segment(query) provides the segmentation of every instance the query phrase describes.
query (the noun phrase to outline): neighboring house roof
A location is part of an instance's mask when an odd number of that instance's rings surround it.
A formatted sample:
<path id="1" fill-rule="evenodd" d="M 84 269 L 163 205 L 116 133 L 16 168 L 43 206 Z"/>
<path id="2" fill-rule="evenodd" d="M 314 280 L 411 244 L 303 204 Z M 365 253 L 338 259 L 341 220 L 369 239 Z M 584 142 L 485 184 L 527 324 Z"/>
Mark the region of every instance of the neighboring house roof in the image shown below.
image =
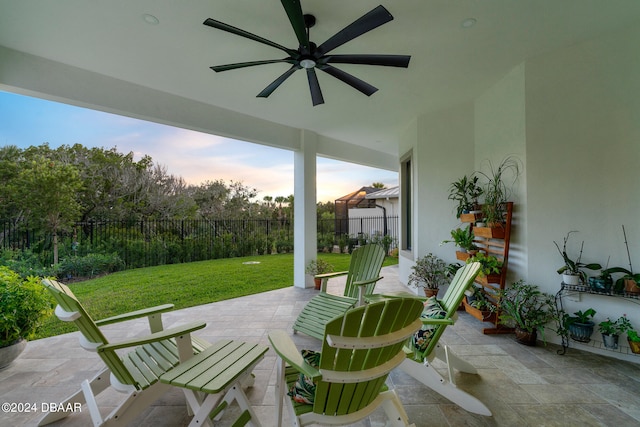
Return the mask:
<path id="1" fill-rule="evenodd" d="M 360 200 L 364 199 L 366 195 L 376 192 L 377 189 L 373 187 L 369 187 L 365 186 L 356 191 L 352 192 L 335 200 L 337 202 L 347 202 L 351 205 L 352 204 L 357 204 Z"/>
<path id="2" fill-rule="evenodd" d="M 367 199 L 384 199 L 399 198 L 399 186 L 395 186 L 387 189 L 382 189 L 382 190 L 367 194 L 365 197 Z"/>

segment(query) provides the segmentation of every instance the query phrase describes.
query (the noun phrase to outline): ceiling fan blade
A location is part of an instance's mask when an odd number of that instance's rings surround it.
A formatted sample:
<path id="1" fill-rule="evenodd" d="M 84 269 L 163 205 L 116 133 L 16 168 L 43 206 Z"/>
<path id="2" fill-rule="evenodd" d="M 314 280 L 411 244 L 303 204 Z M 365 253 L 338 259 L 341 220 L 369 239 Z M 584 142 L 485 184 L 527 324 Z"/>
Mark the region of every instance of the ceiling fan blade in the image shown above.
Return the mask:
<path id="1" fill-rule="evenodd" d="M 266 39 L 246 31 L 210 18 L 208 18 L 202 23 L 205 25 L 227 32 L 276 48 L 281 50 L 292 56 L 298 55 L 298 52 Z"/>
<path id="2" fill-rule="evenodd" d="M 324 103 L 324 101 L 319 83 L 314 68 L 307 68 L 307 74 L 311 95 L 313 106 L 319 105 Z"/>
<path id="3" fill-rule="evenodd" d="M 280 76 L 259 93 L 256 97 L 261 97 L 266 98 L 270 95 L 289 77 L 296 71 L 301 68 L 294 64 L 292 67 Z"/>
<path id="4" fill-rule="evenodd" d="M 386 23 L 394 19 L 386 8 L 380 5 L 350 24 L 330 38 L 317 48 L 316 52 L 320 55 L 325 54 L 357 37 Z"/>
<path id="5" fill-rule="evenodd" d="M 303 52 L 308 54 L 310 51 L 310 45 L 309 41 L 303 13 L 302 10 L 300 0 L 280 0 L 286 12 Z"/>
<path id="6" fill-rule="evenodd" d="M 407 68 L 408 67 L 411 56 L 405 55 L 396 55 L 356 54 L 354 55 L 327 55 L 319 59 L 318 63 L 323 64 L 333 63 L 354 64 L 374 65 L 383 66 L 387 66 Z"/>
<path id="7" fill-rule="evenodd" d="M 338 79 L 351 86 L 365 95 L 370 96 L 378 90 L 377 88 L 362 80 L 352 75 L 330 65 L 326 64 L 327 65 L 321 65 L 316 67 Z"/>
<path id="8" fill-rule="evenodd" d="M 285 59 L 267 60 L 236 63 L 221 65 L 217 66 L 213 66 L 209 67 L 214 71 L 219 72 L 231 70 L 253 66 L 266 64 L 287 62 L 293 64 L 296 62 L 291 58 L 287 58 Z"/>

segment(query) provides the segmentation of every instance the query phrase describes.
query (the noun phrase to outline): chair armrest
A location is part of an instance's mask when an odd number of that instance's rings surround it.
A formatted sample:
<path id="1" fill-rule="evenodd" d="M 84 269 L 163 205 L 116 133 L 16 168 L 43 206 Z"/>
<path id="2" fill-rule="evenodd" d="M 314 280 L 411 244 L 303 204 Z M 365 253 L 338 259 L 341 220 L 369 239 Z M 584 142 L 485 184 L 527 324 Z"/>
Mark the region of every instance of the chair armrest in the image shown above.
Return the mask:
<path id="1" fill-rule="evenodd" d="M 166 304 L 158 306 L 147 308 L 131 312 L 118 315 L 95 321 L 96 325 L 101 326 L 121 322 L 139 318 L 146 317 L 150 315 L 167 312 L 173 310 L 175 304 Z"/>
<path id="2" fill-rule="evenodd" d="M 316 275 L 315 274 L 314 279 L 320 279 L 321 281 L 321 292 L 327 292 L 327 283 L 329 279 L 341 276 L 348 274 L 348 271 L 340 271 L 342 272 L 337 272 L 327 273 Z"/>
<path id="3" fill-rule="evenodd" d="M 348 271 L 343 271 L 339 272 L 336 272 L 319 274 L 314 276 L 315 279 L 328 279 L 348 274 Z"/>
<path id="4" fill-rule="evenodd" d="M 426 318 L 422 318 L 420 319 L 423 325 L 448 325 L 446 326 L 452 325 L 456 322 L 453 318 L 439 319 Z"/>
<path id="5" fill-rule="evenodd" d="M 269 340 L 274 350 L 278 356 L 288 364 L 293 367 L 298 371 L 314 379 L 322 377 L 318 370 L 307 363 L 289 336 L 287 332 L 280 330 L 275 330 L 270 332 L 269 333 Z"/>
<path id="6" fill-rule="evenodd" d="M 384 278 L 380 276 L 380 277 L 375 278 L 363 281 L 356 281 L 352 283 L 353 285 L 358 286 L 362 286 L 377 282 L 378 281 Z"/>
<path id="7" fill-rule="evenodd" d="M 203 322 L 193 322 L 177 327 L 171 328 L 144 336 L 123 341 L 111 343 L 99 346 L 97 349 L 98 352 L 102 351 L 106 351 L 132 347 L 147 344 L 154 342 L 161 341 L 187 334 L 205 327 L 207 323 Z"/>

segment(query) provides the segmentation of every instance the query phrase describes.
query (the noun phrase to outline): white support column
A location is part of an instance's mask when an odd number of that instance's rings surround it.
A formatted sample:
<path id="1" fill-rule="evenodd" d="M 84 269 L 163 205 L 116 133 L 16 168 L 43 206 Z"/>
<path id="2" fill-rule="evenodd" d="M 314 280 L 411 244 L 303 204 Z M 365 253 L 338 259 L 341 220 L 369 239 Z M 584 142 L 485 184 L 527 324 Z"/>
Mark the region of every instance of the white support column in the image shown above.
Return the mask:
<path id="1" fill-rule="evenodd" d="M 317 258 L 317 229 L 316 206 L 316 168 L 317 134 L 303 129 L 301 136 L 300 150 L 294 152 L 294 286 L 304 288 L 313 286 L 313 279 L 305 275 L 305 268 L 309 261 Z"/>

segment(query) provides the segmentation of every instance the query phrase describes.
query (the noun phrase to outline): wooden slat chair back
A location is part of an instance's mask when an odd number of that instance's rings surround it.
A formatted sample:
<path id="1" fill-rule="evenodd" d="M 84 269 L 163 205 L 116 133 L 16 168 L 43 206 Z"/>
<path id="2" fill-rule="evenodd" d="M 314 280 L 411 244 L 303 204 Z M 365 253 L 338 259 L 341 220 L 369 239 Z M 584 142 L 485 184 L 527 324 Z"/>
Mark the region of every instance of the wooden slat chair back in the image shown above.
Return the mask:
<path id="1" fill-rule="evenodd" d="M 269 334 L 270 341 L 282 362 L 278 365 L 279 374 L 276 395 L 279 400 L 277 407 L 277 426 L 281 425 L 282 419 L 281 408 L 284 400 L 290 410 L 294 425 L 302 426 L 316 423 L 322 425 L 343 425 L 354 423 L 367 417 L 379 407 L 383 407 L 392 426 L 409 426 L 405 411 L 394 390 L 388 390 L 385 383 L 389 372 L 403 362 L 405 358 L 402 348 L 407 339 L 421 326 L 422 302 L 414 298 L 394 298 L 351 309 L 327 323 L 318 367 L 314 368 L 304 361 L 286 333 L 277 330 Z M 304 372 L 317 383 L 313 404 L 297 403 L 289 396 L 285 394 L 284 383 L 290 388 L 299 378 L 298 372 Z M 285 362 L 292 364 L 286 368 Z"/>
<path id="2" fill-rule="evenodd" d="M 457 311 L 461 304 L 464 297 L 464 293 L 473 283 L 481 268 L 481 263 L 475 262 L 464 266 L 457 271 L 448 288 L 444 296 L 438 301 L 446 313 L 446 317 L 442 320 L 427 347 L 426 351 L 421 355 L 421 359 L 428 357 L 438 344 L 440 338 L 448 325 L 453 325 L 457 317 Z M 423 323 L 436 322 L 441 319 L 423 319 Z"/>
<path id="3" fill-rule="evenodd" d="M 172 304 L 167 304 L 134 312 L 94 321 L 67 285 L 46 278 L 42 282 L 58 303 L 55 313 L 60 320 L 74 322 L 81 334 L 80 345 L 86 350 L 96 352 L 107 366 L 91 380 L 84 381 L 80 390 L 65 400 L 63 407 L 72 407 L 74 403 L 87 404 L 94 426 L 111 425 L 125 425 L 150 404 L 168 390 L 169 386 L 162 384 L 158 381 L 160 375 L 178 365 L 181 358 L 187 358 L 209 346 L 208 342 L 190 336 L 191 332 L 206 327 L 204 322 L 196 322 L 165 330 L 162 325 L 161 314 L 174 308 Z M 114 343 L 108 341 L 99 326 L 135 319 L 143 317 L 148 317 L 151 333 L 143 338 L 136 338 Z M 105 418 L 100 414 L 95 397 L 110 386 L 120 392 L 128 394 L 124 401 Z M 45 425 L 68 416 L 69 412 L 51 412 L 42 418 L 39 425 Z M 129 352 L 121 355 L 116 351 L 129 348 Z"/>
<path id="4" fill-rule="evenodd" d="M 44 279 L 43 283 L 53 295 L 58 305 L 56 308 L 56 314 L 60 318 L 66 321 L 72 320 L 81 333 L 80 343 L 83 348 L 90 351 L 94 351 L 102 345 L 108 344 L 107 340 L 96 324 L 69 288 L 65 285 L 54 280 Z M 99 353 L 100 356 L 120 383 L 132 385 L 136 384 L 136 382 L 114 350 Z"/>
<path id="5" fill-rule="evenodd" d="M 381 245 L 373 244 L 368 244 L 354 250 L 351 256 L 344 292 L 344 296 L 352 298 L 361 298 L 361 296 L 371 295 L 379 278 L 381 268 L 384 261 L 385 255 L 384 249 Z M 358 283 L 366 283 L 363 285 L 358 285 Z"/>
<path id="6" fill-rule="evenodd" d="M 400 365 L 401 369 L 421 382 L 468 411 L 479 414 L 490 416 L 491 412 L 481 401 L 455 386 L 454 369 L 467 373 L 477 374 L 477 370 L 470 364 L 456 356 L 450 349 L 439 342 L 447 326 L 453 325 L 457 318 L 457 311 L 464 297 L 464 293 L 473 283 L 481 268 L 480 263 L 476 262 L 465 265 L 458 270 L 442 299 L 438 301 L 442 309 L 439 318 L 422 317 L 422 324 L 428 327 L 435 328 L 430 336 L 430 340 L 423 351 L 415 348 L 413 340 L 404 348 L 408 358 Z M 448 369 L 449 379 L 445 379 L 431 364 L 436 357 L 446 363 Z"/>
<path id="7" fill-rule="evenodd" d="M 335 317 L 343 314 L 349 309 L 364 303 L 365 296 L 373 293 L 376 283 L 381 279 L 380 272 L 385 256 L 385 252 L 381 245 L 373 244 L 367 244 L 354 250 L 351 256 L 349 270 L 340 272 L 321 274 L 314 277 L 322 279 L 322 285 L 319 294 L 313 297 L 303 309 L 294 323 L 294 333 L 299 331 L 318 339 L 323 339 L 324 329 L 327 322 Z M 332 278 L 347 275 L 343 295 L 336 295 L 327 293 L 327 281 Z"/>

